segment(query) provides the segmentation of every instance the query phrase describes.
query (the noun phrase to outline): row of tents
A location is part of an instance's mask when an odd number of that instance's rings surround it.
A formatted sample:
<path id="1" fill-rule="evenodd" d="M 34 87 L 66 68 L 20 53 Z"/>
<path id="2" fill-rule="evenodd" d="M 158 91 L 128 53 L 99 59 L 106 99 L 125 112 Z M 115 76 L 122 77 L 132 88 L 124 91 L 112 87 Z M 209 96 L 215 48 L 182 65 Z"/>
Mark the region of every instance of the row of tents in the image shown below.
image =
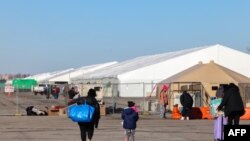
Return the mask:
<path id="1" fill-rule="evenodd" d="M 202 105 L 206 105 L 211 97 L 215 96 L 215 93 L 218 87 L 223 84 L 234 83 L 240 86 L 245 104 L 249 103 L 250 95 L 250 66 L 250 56 L 249 54 L 220 45 L 213 45 L 211 46 L 207 46 L 159 54 L 153 55 L 143 56 L 121 62 L 110 62 L 102 64 L 91 65 L 76 69 L 69 69 L 62 71 L 39 74 L 26 78 L 27 79 L 33 79 L 40 83 L 61 84 L 65 84 L 65 83 L 77 86 L 80 93 L 84 95 L 89 88 L 95 88 L 101 97 L 105 96 L 110 97 L 116 96 L 119 97 L 139 97 L 156 96 L 159 92 L 163 84 L 169 85 L 169 95 L 173 97 L 173 103 L 175 103 L 175 96 L 176 100 L 183 89 L 187 90 L 194 94 L 194 98 L 197 98 L 196 103 Z"/>

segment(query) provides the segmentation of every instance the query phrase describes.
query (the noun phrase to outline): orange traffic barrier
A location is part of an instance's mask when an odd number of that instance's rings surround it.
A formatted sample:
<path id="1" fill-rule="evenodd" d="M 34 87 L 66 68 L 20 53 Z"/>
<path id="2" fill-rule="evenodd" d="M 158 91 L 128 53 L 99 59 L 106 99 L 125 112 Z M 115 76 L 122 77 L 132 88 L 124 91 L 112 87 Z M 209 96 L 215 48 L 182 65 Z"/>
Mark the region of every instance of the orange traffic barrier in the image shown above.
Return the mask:
<path id="1" fill-rule="evenodd" d="M 210 108 L 208 107 L 193 107 L 191 113 L 190 118 L 193 119 L 211 119 L 213 118 L 210 112 Z M 179 119 L 181 118 L 181 114 L 178 108 L 179 107 L 174 106 L 173 108 L 172 115 L 172 119 Z"/>
<path id="2" fill-rule="evenodd" d="M 180 110 L 179 112 L 178 106 L 174 106 L 173 108 L 172 115 L 172 119 L 180 119 L 181 117 Z"/>
<path id="3" fill-rule="evenodd" d="M 202 114 L 202 119 L 212 119 L 213 118 L 210 111 L 210 107 L 200 107 L 200 110 Z"/>
<path id="4" fill-rule="evenodd" d="M 248 108 L 245 108 L 245 114 L 239 118 L 242 120 L 250 120 L 250 107 L 246 107 Z"/>

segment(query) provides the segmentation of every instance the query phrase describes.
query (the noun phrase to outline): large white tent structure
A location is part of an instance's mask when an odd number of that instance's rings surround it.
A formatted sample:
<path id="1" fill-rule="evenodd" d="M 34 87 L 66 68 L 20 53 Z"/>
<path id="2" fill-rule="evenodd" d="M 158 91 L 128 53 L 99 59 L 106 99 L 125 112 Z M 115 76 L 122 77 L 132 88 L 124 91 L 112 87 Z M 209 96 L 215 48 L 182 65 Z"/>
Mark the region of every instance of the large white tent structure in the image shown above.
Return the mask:
<path id="1" fill-rule="evenodd" d="M 70 79 L 76 78 L 84 76 L 84 74 L 92 72 L 105 67 L 116 64 L 117 63 L 119 62 L 114 61 L 112 62 L 110 62 L 101 64 L 97 64 L 88 66 L 84 66 L 80 68 L 76 69 L 73 70 L 68 72 L 61 75 L 58 75 L 53 77 L 48 80 L 50 84 L 51 83 L 64 82 L 70 84 Z"/>
<path id="2" fill-rule="evenodd" d="M 103 92 L 105 96 L 119 95 L 121 97 L 142 97 L 147 95 L 151 92 L 153 88 L 153 84 L 161 81 L 197 64 L 199 62 L 208 63 L 212 60 L 216 63 L 222 66 L 232 70 L 245 76 L 250 77 L 250 67 L 246 67 L 250 65 L 250 55 L 246 53 L 242 52 L 220 45 L 214 45 L 210 46 L 206 46 L 197 48 L 193 48 L 174 52 L 169 52 L 161 54 L 145 56 L 140 57 L 122 62 L 118 63 L 107 68 L 92 72 L 80 78 L 72 79 L 73 83 L 100 84 L 104 88 Z"/>
<path id="3" fill-rule="evenodd" d="M 73 68 L 69 68 L 69 69 L 58 71 L 43 73 L 30 76 L 25 78 L 26 79 L 33 79 L 37 81 L 38 83 L 42 83 L 47 82 L 47 80 L 53 77 L 64 74 L 73 70 L 74 70 Z"/>

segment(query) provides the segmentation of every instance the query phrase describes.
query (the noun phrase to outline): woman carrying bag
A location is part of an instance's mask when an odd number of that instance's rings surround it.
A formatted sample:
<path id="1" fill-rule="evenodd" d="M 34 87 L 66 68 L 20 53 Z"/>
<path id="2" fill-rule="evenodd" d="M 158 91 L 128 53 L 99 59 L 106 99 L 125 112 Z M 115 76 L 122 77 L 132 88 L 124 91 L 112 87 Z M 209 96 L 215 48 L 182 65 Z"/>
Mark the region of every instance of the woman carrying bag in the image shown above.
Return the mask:
<path id="1" fill-rule="evenodd" d="M 94 128 L 98 128 L 98 125 L 100 117 L 100 107 L 95 97 L 96 97 L 96 93 L 94 89 L 89 89 L 87 97 L 80 97 L 76 99 L 73 99 L 69 104 L 69 105 L 77 103 L 77 105 L 85 105 L 89 106 L 94 107 L 94 111 L 93 116 L 92 116 L 90 121 L 86 122 L 78 122 L 79 128 L 80 126 L 81 137 L 82 141 L 91 141 L 92 138 L 94 133 Z M 89 140 L 86 140 L 87 139 Z"/>
<path id="2" fill-rule="evenodd" d="M 228 117 L 228 125 L 239 125 L 240 118 L 245 112 L 243 103 L 238 86 L 237 87 L 234 83 L 230 83 L 229 85 L 224 88 L 224 96 L 221 103 L 218 107 L 217 110 L 222 110 L 224 107 L 224 112 L 226 117 Z"/>

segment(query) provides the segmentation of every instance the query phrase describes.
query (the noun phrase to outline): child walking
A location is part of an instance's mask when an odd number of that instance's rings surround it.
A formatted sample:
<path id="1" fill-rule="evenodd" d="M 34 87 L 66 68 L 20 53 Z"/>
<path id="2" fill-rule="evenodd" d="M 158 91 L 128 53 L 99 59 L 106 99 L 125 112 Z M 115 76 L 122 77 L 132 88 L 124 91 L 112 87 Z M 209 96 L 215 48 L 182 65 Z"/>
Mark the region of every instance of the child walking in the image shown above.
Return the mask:
<path id="1" fill-rule="evenodd" d="M 125 141 L 135 141 L 135 136 L 136 122 L 137 122 L 139 118 L 138 111 L 135 106 L 135 103 L 132 101 L 128 101 L 128 107 L 124 108 L 123 113 L 122 111 L 123 127 L 125 130 Z"/>

